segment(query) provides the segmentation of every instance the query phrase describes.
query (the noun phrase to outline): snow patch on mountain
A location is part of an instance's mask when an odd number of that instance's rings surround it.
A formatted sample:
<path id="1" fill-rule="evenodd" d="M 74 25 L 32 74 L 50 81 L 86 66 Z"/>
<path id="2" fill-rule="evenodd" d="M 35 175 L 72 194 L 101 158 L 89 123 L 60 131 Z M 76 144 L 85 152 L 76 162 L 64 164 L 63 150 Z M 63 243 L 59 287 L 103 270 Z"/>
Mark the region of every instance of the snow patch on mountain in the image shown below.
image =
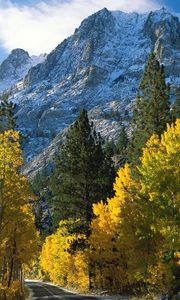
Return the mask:
<path id="1" fill-rule="evenodd" d="M 160 62 L 164 63 L 168 82 L 175 86 L 180 83 L 180 26 L 179 19 L 164 9 L 147 14 L 127 13 L 103 9 L 84 20 L 74 34 L 65 40 L 48 55 L 28 70 L 30 61 L 33 66 L 33 58 L 28 58 L 22 67 L 27 69 L 23 71 L 18 68 L 19 76 L 11 91 L 11 100 L 17 103 L 17 115 L 18 127 L 27 137 L 24 149 L 26 160 L 31 161 L 35 156 L 35 161 L 30 163 L 33 170 L 33 164 L 37 164 L 37 154 L 42 166 L 42 158 L 46 152 L 46 157 L 52 157 L 51 153 L 57 150 L 58 138 L 75 119 L 82 107 L 86 108 L 89 112 L 89 116 L 104 137 L 116 139 L 122 122 L 127 126 L 132 107 L 132 101 L 136 95 L 138 86 L 142 76 L 144 67 L 150 52 L 154 50 Z M 26 75 L 23 81 L 19 81 L 20 76 L 22 78 Z"/>
<path id="2" fill-rule="evenodd" d="M 34 56 L 34 55 L 30 57 L 28 53 L 22 49 L 14 49 L 10 54 L 6 60 L 1 63 L 0 68 L 0 92 L 5 92 L 3 91 L 7 90 L 17 84 L 18 87 L 20 87 L 24 78 L 28 72 L 30 68 L 38 64 L 43 62 L 46 58 L 46 54 L 42 54 L 38 56 Z"/>

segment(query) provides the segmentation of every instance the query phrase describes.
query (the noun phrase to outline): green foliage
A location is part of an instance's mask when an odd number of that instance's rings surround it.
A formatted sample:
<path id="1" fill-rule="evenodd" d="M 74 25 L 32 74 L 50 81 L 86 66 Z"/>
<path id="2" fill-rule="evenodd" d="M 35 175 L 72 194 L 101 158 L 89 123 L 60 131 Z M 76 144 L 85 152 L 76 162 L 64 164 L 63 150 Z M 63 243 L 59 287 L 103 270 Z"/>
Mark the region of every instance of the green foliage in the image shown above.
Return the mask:
<path id="1" fill-rule="evenodd" d="M 120 130 L 118 140 L 116 144 L 116 152 L 117 154 L 121 154 L 125 156 L 127 151 L 128 141 L 128 139 L 126 131 L 124 126 L 122 126 Z"/>
<path id="2" fill-rule="evenodd" d="M 174 107 L 170 110 L 169 99 L 169 88 L 165 82 L 164 69 L 152 53 L 145 68 L 144 76 L 140 85 L 138 97 L 132 120 L 132 140 L 129 146 L 125 128 L 122 127 L 117 145 L 112 141 L 107 141 L 102 149 L 102 140 L 96 133 L 88 120 L 87 112 L 83 110 L 75 123 L 70 128 L 56 162 L 56 168 L 52 178 L 52 183 L 54 198 L 59 224 L 57 231 L 46 239 L 41 253 L 41 264 L 43 271 L 49 275 L 52 280 L 59 284 L 68 285 L 74 285 L 83 289 L 96 288 L 118 293 L 143 295 L 147 297 L 170 292 L 171 295 L 179 290 L 180 258 L 180 246 L 179 235 L 180 223 L 179 219 L 180 205 L 180 171 L 179 167 L 180 155 L 180 119 L 174 120 L 179 114 L 179 96 L 178 92 Z M 118 172 L 114 185 L 115 194 L 111 196 L 111 182 L 113 171 L 111 158 L 114 153 L 124 156 L 125 161 L 127 154 L 132 165 L 126 163 Z"/>
<path id="3" fill-rule="evenodd" d="M 40 233 L 40 238 L 41 236 L 42 241 L 44 241 L 45 237 L 50 234 L 52 233 L 52 217 L 50 212 L 50 208 L 48 204 L 48 202 L 50 202 L 51 195 L 50 186 L 50 173 L 45 166 L 42 171 L 36 175 L 34 179 L 31 183 L 31 190 L 33 194 L 37 196 L 37 200 L 33 205 L 33 210 L 35 217 L 35 223 L 36 227 Z"/>
<path id="4" fill-rule="evenodd" d="M 115 152 L 115 148 L 116 146 L 113 140 L 106 140 L 104 146 L 103 145 L 104 152 L 106 156 L 111 158 L 111 156 L 112 158 Z"/>
<path id="5" fill-rule="evenodd" d="M 11 102 L 8 101 L 8 95 L 5 94 L 0 97 L 0 130 L 1 132 L 5 130 L 11 130 L 15 129 L 16 121 L 15 117 L 14 116 L 14 112 L 16 105 L 15 105 Z"/>
<path id="6" fill-rule="evenodd" d="M 83 109 L 78 118 L 70 128 L 66 136 L 66 139 L 64 143 L 61 147 L 59 155 L 56 159 L 56 166 L 51 181 L 52 190 L 54 197 L 53 199 L 54 211 L 56 219 L 56 225 L 61 220 L 70 218 L 79 219 L 81 220 L 81 228 L 77 229 L 78 233 L 80 231 L 88 234 L 89 230 L 89 226 L 92 219 L 92 204 L 100 199 L 105 200 L 108 196 L 112 194 L 112 185 L 114 177 L 114 170 L 112 162 L 109 156 L 106 156 L 102 148 L 102 141 L 100 135 L 94 130 L 93 125 L 89 123 L 87 112 Z"/>
<path id="7" fill-rule="evenodd" d="M 180 224 L 179 220 L 180 202 L 180 173 L 179 167 L 180 155 L 179 151 L 180 143 L 180 119 L 177 119 L 176 124 L 167 125 L 167 130 L 159 137 L 156 133 L 151 136 L 143 150 L 139 165 L 131 167 L 127 164 L 119 170 L 114 185 L 115 195 L 106 201 L 92 202 L 94 218 L 91 219 L 90 232 L 85 231 L 81 221 L 87 217 L 82 214 L 74 214 L 73 217 L 59 223 L 59 227 L 55 233 L 47 238 L 43 247 L 41 257 L 41 265 L 44 272 L 48 274 L 52 280 L 59 284 L 71 286 L 75 285 L 82 289 L 88 289 L 92 287 L 118 293 L 144 295 L 149 296 L 177 292 L 179 288 L 180 260 L 180 249 L 179 234 Z M 109 144 L 107 153 L 112 153 Z M 66 205 L 66 210 L 71 206 Z M 84 238 L 88 243 L 83 243 Z"/>
<path id="8" fill-rule="evenodd" d="M 145 67 L 144 75 L 139 87 L 139 90 L 131 124 L 132 130 L 132 136 L 131 141 L 128 148 L 128 155 L 129 161 L 135 164 L 139 162 L 139 158 L 142 154 L 142 149 L 145 145 L 147 141 L 153 133 L 157 133 L 160 136 L 166 128 L 166 123 L 173 121 L 170 114 L 169 97 L 169 86 L 167 86 L 165 82 L 165 78 L 164 67 L 160 65 L 156 58 L 153 52 L 149 57 L 148 61 Z"/>
<path id="9" fill-rule="evenodd" d="M 180 87 L 178 87 L 176 93 L 176 98 L 174 104 L 172 108 L 173 120 L 174 121 L 178 118 L 180 118 Z"/>
<path id="10" fill-rule="evenodd" d="M 37 173 L 31 184 L 31 189 L 34 194 L 39 197 L 46 197 L 49 191 L 49 186 L 50 176 L 48 171 L 45 166 L 41 172 Z"/>
<path id="11" fill-rule="evenodd" d="M 112 119 L 117 121 L 121 121 L 122 119 L 121 113 L 117 110 L 111 109 L 111 110 L 107 112 L 104 112 L 100 115 L 105 119 Z"/>

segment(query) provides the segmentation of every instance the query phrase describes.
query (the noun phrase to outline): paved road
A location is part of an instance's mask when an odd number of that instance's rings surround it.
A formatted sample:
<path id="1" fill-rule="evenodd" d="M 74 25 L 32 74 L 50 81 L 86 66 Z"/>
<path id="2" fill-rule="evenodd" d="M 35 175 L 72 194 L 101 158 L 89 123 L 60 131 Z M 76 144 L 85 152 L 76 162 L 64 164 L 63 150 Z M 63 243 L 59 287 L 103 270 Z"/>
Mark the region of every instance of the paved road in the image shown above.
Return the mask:
<path id="1" fill-rule="evenodd" d="M 68 292 L 67 292 L 60 288 L 49 284 L 40 282 L 32 281 L 26 281 L 26 286 L 29 288 L 30 292 L 30 296 L 29 300 L 43 300 L 47 299 L 50 300 L 55 300 L 59 299 L 64 300 L 97 300 L 102 299 L 101 297 L 85 296 L 78 295 Z M 109 298 L 104 297 L 107 299 Z"/>

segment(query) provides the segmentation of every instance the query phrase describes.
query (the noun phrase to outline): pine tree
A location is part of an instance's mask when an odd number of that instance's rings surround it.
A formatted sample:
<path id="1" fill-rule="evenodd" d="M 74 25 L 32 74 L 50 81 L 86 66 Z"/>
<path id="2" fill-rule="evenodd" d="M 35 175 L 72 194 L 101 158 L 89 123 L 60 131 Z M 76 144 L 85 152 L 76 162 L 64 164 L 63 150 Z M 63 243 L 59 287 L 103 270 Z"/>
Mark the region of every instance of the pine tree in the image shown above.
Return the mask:
<path id="1" fill-rule="evenodd" d="M 172 116 L 173 121 L 176 121 L 177 118 L 180 118 L 180 87 L 178 87 L 176 93 L 176 98 L 174 104 L 172 108 L 172 110 L 173 118 Z"/>
<path id="2" fill-rule="evenodd" d="M 112 185 L 115 174 L 111 159 L 104 154 L 102 147 L 102 143 L 100 135 L 98 135 L 94 129 L 92 124 L 89 123 L 87 111 L 86 110 L 82 110 L 78 118 L 70 128 L 66 136 L 66 139 L 64 143 L 61 147 L 59 155 L 56 159 L 56 167 L 51 181 L 52 189 L 54 196 L 53 203 L 55 207 L 57 224 L 60 220 L 70 218 L 79 219 L 79 225 L 76 221 L 73 230 L 84 233 L 88 235 L 90 225 L 92 218 L 92 204 L 100 199 L 104 200 L 112 194 Z"/>
<path id="3" fill-rule="evenodd" d="M 8 96 L 9 95 L 5 94 L 0 97 L 0 130 L 1 132 L 7 130 L 14 130 L 15 128 L 16 123 L 16 119 L 14 115 L 14 111 L 16 107 L 16 105 L 11 102 L 8 101 Z"/>
<path id="4" fill-rule="evenodd" d="M 117 154 L 121 154 L 125 156 L 127 148 L 128 143 L 128 139 L 126 131 L 124 126 L 122 126 L 122 128 L 120 130 L 118 140 L 116 144 L 116 152 Z"/>
<path id="5" fill-rule="evenodd" d="M 180 188 L 180 171 L 179 167 L 180 155 L 179 149 L 180 139 L 180 119 L 177 119 L 176 124 L 167 125 L 167 130 L 159 138 L 157 134 L 153 134 L 146 144 L 141 159 L 141 163 L 138 167 L 138 177 L 134 176 L 134 170 L 127 164 L 118 171 L 114 186 L 115 195 L 105 202 L 93 203 L 93 209 L 94 217 L 91 223 L 91 233 L 89 237 L 88 248 L 79 250 L 74 253 L 70 252 L 71 242 L 83 234 L 70 234 L 66 223 L 74 223 L 74 218 L 60 222 L 58 230 L 52 235 L 46 238 L 41 255 L 41 264 L 43 271 L 47 272 L 52 280 L 62 285 L 75 285 L 79 288 L 88 288 L 89 280 L 89 261 L 93 267 L 93 275 L 92 280 L 94 288 L 109 290 L 120 293 L 139 294 L 166 294 L 170 291 L 175 294 L 179 290 L 180 258 L 180 247 L 179 232 L 180 222 L 179 218 L 180 204 L 179 192 Z"/>
<path id="6" fill-rule="evenodd" d="M 112 140 L 107 139 L 104 144 L 103 147 L 104 152 L 106 156 L 113 157 L 113 156 L 115 152 L 115 146 L 116 148 L 114 141 Z"/>
<path id="7" fill-rule="evenodd" d="M 135 108 L 133 112 L 133 116 L 131 124 L 132 130 L 132 138 L 128 148 L 128 157 L 131 163 L 136 163 L 138 159 L 142 154 L 142 149 L 145 145 L 150 136 L 154 133 L 158 134 L 160 136 L 166 128 L 166 124 L 171 121 L 169 101 L 169 86 L 166 85 L 164 67 L 157 61 L 154 52 L 149 57 L 147 64 L 146 64 L 143 78 L 140 84 Z"/>
<path id="8" fill-rule="evenodd" d="M 44 240 L 46 236 L 52 233 L 52 217 L 48 203 L 51 196 L 50 187 L 50 173 L 46 166 L 45 165 L 43 169 L 41 172 L 37 173 L 35 177 L 31 183 L 31 189 L 33 194 L 37 197 L 37 201 L 34 203 L 33 208 L 34 213 L 35 217 L 35 223 L 36 227 L 40 233 L 40 236 L 42 240 Z"/>

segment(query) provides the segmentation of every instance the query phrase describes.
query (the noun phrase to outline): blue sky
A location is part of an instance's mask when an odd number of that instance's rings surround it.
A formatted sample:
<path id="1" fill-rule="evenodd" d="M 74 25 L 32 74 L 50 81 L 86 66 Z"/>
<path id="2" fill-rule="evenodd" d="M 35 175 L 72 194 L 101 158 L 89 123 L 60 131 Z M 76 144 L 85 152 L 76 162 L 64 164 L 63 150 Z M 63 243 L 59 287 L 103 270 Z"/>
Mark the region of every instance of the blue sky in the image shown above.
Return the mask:
<path id="1" fill-rule="evenodd" d="M 52 50 L 65 38 L 72 34 L 75 28 L 79 26 L 82 20 L 89 15 L 105 7 L 106 7 L 110 10 L 120 10 L 128 12 L 136 11 L 137 12 L 146 12 L 161 8 L 162 6 L 167 7 L 170 11 L 175 12 L 180 14 L 180 0 L 100 0 L 21 0 L 0 0 L 0 62 L 10 53 L 10 51 L 15 48 L 22 48 L 28 51 L 31 55 L 33 54 L 37 55 L 41 53 L 48 53 Z"/>
<path id="2" fill-rule="evenodd" d="M 166 0 L 162 2 L 165 4 L 163 5 L 166 5 L 174 11 L 180 13 L 180 0 Z"/>
<path id="3" fill-rule="evenodd" d="M 158 2 L 165 6 L 167 6 L 172 9 L 172 10 L 176 12 L 180 12 L 180 0 L 161 0 Z M 11 2 L 15 4 L 24 5 L 32 5 L 37 4 L 38 1 L 36 0 L 12 0 Z M 44 2 L 49 3 L 53 1 L 50 0 L 44 0 Z M 69 2 L 66 0 L 59 0 L 59 2 Z"/>

